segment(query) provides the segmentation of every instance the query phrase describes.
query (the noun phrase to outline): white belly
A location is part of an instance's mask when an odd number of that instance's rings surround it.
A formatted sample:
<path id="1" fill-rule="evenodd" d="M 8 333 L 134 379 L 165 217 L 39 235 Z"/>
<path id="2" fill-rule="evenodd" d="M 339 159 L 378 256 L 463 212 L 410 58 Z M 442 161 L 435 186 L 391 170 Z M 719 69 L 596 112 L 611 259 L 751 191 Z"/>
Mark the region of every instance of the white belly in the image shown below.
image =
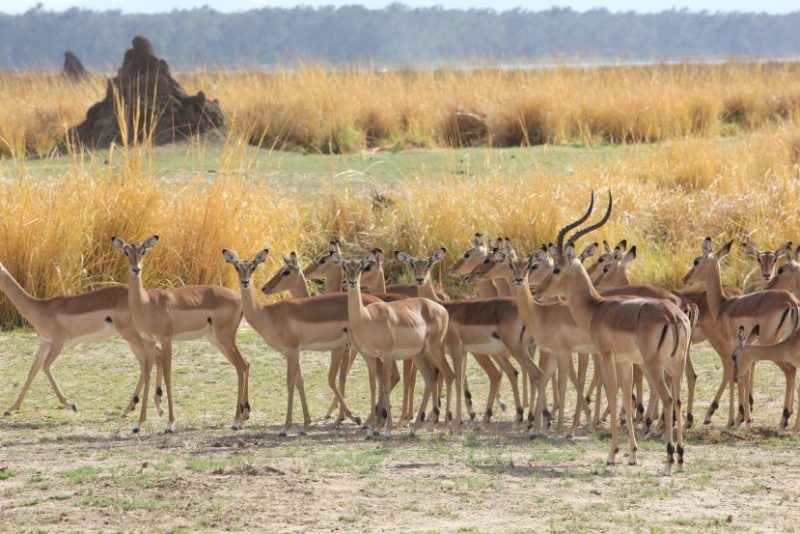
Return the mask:
<path id="1" fill-rule="evenodd" d="M 103 322 L 103 326 L 101 329 L 78 336 L 69 340 L 69 344 L 76 343 L 89 343 L 101 341 L 113 336 L 118 333 L 113 323 Z"/>
<path id="2" fill-rule="evenodd" d="M 182 341 L 195 339 L 206 336 L 211 333 L 211 326 L 210 324 L 205 327 L 199 330 L 195 331 L 187 331 L 179 333 L 173 336 L 172 340 Z"/>
<path id="3" fill-rule="evenodd" d="M 470 344 L 464 346 L 464 349 L 468 352 L 480 354 L 498 354 L 508 351 L 505 345 L 500 339 L 490 338 L 490 340 L 484 343 Z"/>

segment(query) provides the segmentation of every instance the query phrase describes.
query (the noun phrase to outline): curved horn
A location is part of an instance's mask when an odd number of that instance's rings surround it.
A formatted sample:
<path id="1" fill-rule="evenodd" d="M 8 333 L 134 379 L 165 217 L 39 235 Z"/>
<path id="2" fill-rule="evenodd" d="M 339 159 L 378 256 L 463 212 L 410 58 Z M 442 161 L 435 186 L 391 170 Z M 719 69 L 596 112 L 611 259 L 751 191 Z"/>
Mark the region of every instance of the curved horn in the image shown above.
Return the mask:
<path id="1" fill-rule="evenodd" d="M 592 212 L 594 204 L 594 192 L 592 191 L 588 208 L 586 212 L 583 216 L 571 223 L 563 227 L 558 233 L 556 243 L 556 249 L 559 255 L 563 254 L 564 237 L 569 231 L 583 223 L 589 218 Z"/>
<path id="2" fill-rule="evenodd" d="M 594 224 L 580 230 L 574 233 L 568 240 L 567 244 L 573 244 L 581 237 L 603 226 L 608 220 L 610 216 L 612 210 L 613 202 L 611 191 L 609 189 L 608 196 L 608 206 L 606 212 L 601 220 Z"/>

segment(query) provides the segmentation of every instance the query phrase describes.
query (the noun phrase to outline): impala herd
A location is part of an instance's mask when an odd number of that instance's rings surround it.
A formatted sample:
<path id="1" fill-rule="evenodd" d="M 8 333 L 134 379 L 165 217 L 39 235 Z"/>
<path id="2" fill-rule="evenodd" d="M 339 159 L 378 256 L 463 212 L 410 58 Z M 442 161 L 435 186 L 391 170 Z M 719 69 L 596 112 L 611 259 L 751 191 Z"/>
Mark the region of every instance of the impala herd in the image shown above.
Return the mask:
<path id="1" fill-rule="evenodd" d="M 368 437 L 381 433 L 390 438 L 393 425 L 391 390 L 403 381 L 400 421 L 410 423 L 412 435 L 426 419 L 433 430 L 441 417 L 457 432 L 465 420 L 477 417 L 466 371 L 469 353 L 488 377 L 489 390 L 482 424 L 488 424 L 500 399 L 501 379 L 507 376 L 520 425 L 526 408 L 530 435 L 545 432 L 557 410 L 556 431 L 564 432 L 568 380 L 572 382 L 578 395 L 569 435 L 574 434 L 582 420 L 595 427 L 604 416 L 600 404 L 601 385 L 608 399 L 611 439 L 607 464 L 615 464 L 621 416 L 628 434 L 628 464 L 637 464 L 636 424 L 641 424 L 647 432 L 663 432 L 667 453 L 664 474 L 684 467 L 684 408 L 680 394 L 684 375 L 687 380 L 686 424 L 692 426 L 696 375 L 690 359 L 690 345 L 707 339 L 723 364 L 723 378 L 703 422 L 709 424 L 727 388 L 729 392 L 728 427 L 751 423 L 753 364 L 764 359 L 776 363 L 787 378 L 780 427 L 784 430 L 792 413 L 796 370 L 800 361 L 800 251 L 787 242 L 772 253 L 744 243 L 744 252 L 756 260 L 766 288 L 747 294 L 721 283 L 720 262 L 731 250 L 731 241 L 716 250 L 707 237 L 684 280 L 686 288 L 672 291 L 653 284 L 632 284 L 626 268 L 636 257 L 636 247 L 591 244 L 579 252 L 577 240 L 604 225 L 613 210 L 610 192 L 606 211 L 599 221 L 584 227 L 594 211 L 594 193 L 585 214 L 559 230 L 554 243 L 542 246 L 528 257 L 519 256 L 508 239 L 500 238 L 492 245 L 479 233 L 449 272 L 476 286 L 477 299 L 450 300 L 433 286 L 431 268 L 446 257 L 444 247 L 418 258 L 398 250 L 393 257 L 410 271 L 414 283 L 385 285 L 382 250 L 375 249 L 358 259 L 344 259 L 338 241 L 305 270 L 293 251 L 261 290 L 266 295 L 289 292 L 292 297 L 265 304 L 259 301 L 252 283 L 253 273 L 269 257 L 266 248 L 247 261 L 224 249 L 223 258 L 236 269 L 241 294 L 219 286 L 192 286 L 161 290 L 146 290 L 142 284 L 143 257 L 158 244 L 158 235 L 136 244 L 114 237 L 111 244 L 125 254 L 130 268 L 129 286 L 115 285 L 78 295 L 41 299 L 30 296 L 0 263 L 0 288 L 39 334 L 39 347 L 20 395 L 5 415 L 18 410 L 34 378 L 42 368 L 63 407 L 74 410 L 50 370 L 66 343 L 97 341 L 119 333 L 130 345 L 141 373 L 125 414 L 142 405 L 134 433 L 146 422 L 151 370 L 156 367 L 155 403 L 160 415 L 164 390 L 169 414 L 166 432 L 174 432 L 175 418 L 172 391 L 172 342 L 204 337 L 235 366 L 238 381 L 233 428 L 238 430 L 249 417 L 249 365 L 236 346 L 236 333 L 243 317 L 271 348 L 284 354 L 287 364 L 287 405 L 282 437 L 292 428 L 294 392 L 298 389 L 305 433 L 311 422 L 300 362 L 301 351 L 331 352 L 328 384 L 335 395 L 327 416 L 337 412 L 336 425 L 346 419 L 363 424 L 346 405 L 345 384 L 354 359 L 360 354 L 368 366 L 372 410 L 364 423 Z M 325 281 L 325 293 L 314 297 L 308 294 L 306 279 Z M 425 391 L 414 415 L 416 371 L 420 371 Z M 596 370 L 590 386 L 585 386 L 590 355 Z M 552 410 L 548 409 L 546 390 L 552 381 Z M 644 406 L 644 380 L 652 393 Z M 596 262 L 586 269 L 583 263 L 600 252 Z M 800 432 L 800 416 L 792 431 Z M 789 260 L 775 270 L 781 257 Z"/>

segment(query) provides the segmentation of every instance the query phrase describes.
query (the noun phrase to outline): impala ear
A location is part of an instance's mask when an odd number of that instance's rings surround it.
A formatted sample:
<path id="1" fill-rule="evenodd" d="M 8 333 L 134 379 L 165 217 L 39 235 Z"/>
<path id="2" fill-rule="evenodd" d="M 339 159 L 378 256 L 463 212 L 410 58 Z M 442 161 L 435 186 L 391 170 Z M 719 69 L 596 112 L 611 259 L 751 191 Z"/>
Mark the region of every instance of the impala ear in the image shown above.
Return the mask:
<path id="1" fill-rule="evenodd" d="M 294 268 L 298 268 L 299 270 L 299 263 L 298 258 L 295 251 L 291 251 L 289 256 L 288 258 L 284 257 L 284 262 L 288 265 Z"/>
<path id="2" fill-rule="evenodd" d="M 372 252 L 374 256 L 373 260 L 377 265 L 382 267 L 383 261 L 383 253 L 382 249 L 378 248 L 374 248 Z"/>
<path id="3" fill-rule="evenodd" d="M 746 255 L 754 258 L 758 258 L 759 254 L 759 251 L 753 246 L 748 242 L 744 242 L 743 245 L 743 249 Z"/>
<path id="4" fill-rule="evenodd" d="M 396 260 L 402 263 L 410 265 L 412 260 L 411 256 L 405 252 L 401 251 L 395 251 L 395 256 Z"/>
<path id="5" fill-rule="evenodd" d="M 125 241 L 124 240 L 120 238 L 115 236 L 116 237 L 112 237 L 112 245 L 114 248 L 123 249 L 125 245 Z"/>
<path id="6" fill-rule="evenodd" d="M 778 247 L 775 252 L 776 259 L 780 258 L 781 256 L 785 255 L 791 259 L 792 255 L 792 241 L 788 241 L 779 247 Z"/>
<path id="7" fill-rule="evenodd" d="M 631 247 L 631 248 L 620 261 L 621 266 L 625 267 L 631 262 L 636 259 L 637 249 L 635 245 Z"/>
<path id="8" fill-rule="evenodd" d="M 335 264 L 341 266 L 343 262 L 343 259 L 339 252 L 331 251 L 329 257 L 332 259 Z"/>
<path id="9" fill-rule="evenodd" d="M 627 251 L 627 240 L 623 239 L 616 245 L 615 250 L 619 250 L 623 252 Z"/>
<path id="10" fill-rule="evenodd" d="M 432 254 L 432 255 L 430 259 L 431 260 L 431 264 L 437 263 L 441 261 L 445 258 L 446 250 L 446 248 L 442 247 L 438 249 Z"/>
<path id="11" fill-rule="evenodd" d="M 494 253 L 494 262 L 497 263 L 509 262 L 512 259 L 510 255 L 502 251 L 498 251 Z"/>
<path id="12" fill-rule="evenodd" d="M 268 256 L 269 252 L 269 250 L 265 248 L 256 255 L 252 263 L 256 266 L 261 264 L 265 262 Z"/>
<path id="13" fill-rule="evenodd" d="M 486 247 L 486 243 L 485 238 L 482 234 L 478 233 L 475 233 L 471 241 L 472 245 L 477 248 L 482 247 Z"/>
<path id="14" fill-rule="evenodd" d="M 545 245 L 535 251 L 531 256 L 529 260 L 529 265 L 532 265 L 534 261 L 537 263 L 545 262 L 550 254 Z"/>
<path id="15" fill-rule="evenodd" d="M 235 252 L 231 251 L 227 249 L 223 249 L 222 252 L 225 261 L 231 264 L 235 264 L 236 263 L 238 258 Z"/>
<path id="16" fill-rule="evenodd" d="M 341 250 L 340 241 L 341 240 L 337 239 L 329 242 L 329 249 L 328 249 L 330 253 L 335 252 L 341 254 Z"/>
<path id="17" fill-rule="evenodd" d="M 153 248 L 157 244 L 159 240 L 159 236 L 157 235 L 153 235 L 149 237 L 142 243 L 142 245 L 146 251 Z"/>
<path id="18" fill-rule="evenodd" d="M 549 243 L 547 247 L 547 252 L 554 258 L 558 257 L 558 251 L 556 246 L 552 243 Z"/>
<path id="19" fill-rule="evenodd" d="M 542 263 L 540 262 L 544 260 L 538 260 L 538 255 L 543 252 L 541 250 L 537 250 L 537 251 L 530 255 L 527 262 L 526 270 L 530 271 L 533 266 L 538 263 Z"/>
<path id="20" fill-rule="evenodd" d="M 589 245 L 581 252 L 580 257 L 580 261 L 583 262 L 588 258 L 593 257 L 598 247 L 598 243 L 595 242 Z"/>
<path id="21" fill-rule="evenodd" d="M 706 237 L 703 242 L 701 246 L 701 251 L 703 255 L 707 255 L 712 253 L 713 251 L 713 246 L 712 241 L 710 237 Z"/>
<path id="22" fill-rule="evenodd" d="M 716 255 L 719 261 L 720 260 L 722 259 L 730 253 L 732 247 L 733 241 L 729 241 L 717 251 Z"/>
<path id="23" fill-rule="evenodd" d="M 610 246 L 606 240 L 603 240 L 602 244 L 603 244 L 604 253 L 610 254 L 612 251 L 611 247 Z"/>

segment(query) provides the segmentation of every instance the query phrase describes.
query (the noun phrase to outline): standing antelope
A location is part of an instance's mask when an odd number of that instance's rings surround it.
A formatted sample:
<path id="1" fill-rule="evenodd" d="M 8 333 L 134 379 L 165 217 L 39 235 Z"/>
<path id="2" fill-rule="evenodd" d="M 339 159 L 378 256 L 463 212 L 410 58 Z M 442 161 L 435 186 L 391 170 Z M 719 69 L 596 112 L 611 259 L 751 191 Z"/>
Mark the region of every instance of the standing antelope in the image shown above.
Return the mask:
<path id="1" fill-rule="evenodd" d="M 670 475 L 676 449 L 673 443 L 673 410 L 677 421 L 677 435 L 678 471 L 683 470 L 684 459 L 682 414 L 680 408 L 681 384 L 691 332 L 690 319 L 673 303 L 661 300 L 630 297 L 603 297 L 595 289 L 575 250 L 575 242 L 584 235 L 603 226 L 611 215 L 612 198 L 609 192 L 608 208 L 600 221 L 575 232 L 565 241 L 566 234 L 586 221 L 591 214 L 594 202 L 594 193 L 585 214 L 559 231 L 556 244 L 557 264 L 536 292 L 545 296 L 564 295 L 576 323 L 590 334 L 593 346 L 601 358 L 602 377 L 610 405 L 612 443 L 607 463 L 614 464 L 618 450 L 617 391 L 618 372 L 623 388 L 623 401 L 627 415 L 632 413 L 632 400 L 631 363 L 640 365 L 649 382 L 655 386 L 664 408 L 667 457 L 663 473 Z M 627 416 L 629 449 L 629 464 L 637 463 L 637 447 L 632 417 Z M 666 385 L 665 371 L 672 376 L 671 388 Z"/>
<path id="2" fill-rule="evenodd" d="M 412 424 L 411 432 L 415 434 L 418 423 L 422 421 L 428 399 L 433 393 L 437 370 L 444 373 L 447 386 L 448 407 L 450 402 L 452 375 L 444 355 L 444 340 L 448 327 L 448 313 L 442 306 L 429 299 L 416 297 L 390 302 L 377 302 L 367 305 L 362 300 L 360 276 L 370 260 L 344 260 L 335 252 L 331 257 L 343 267 L 346 288 L 350 338 L 361 353 L 370 358 L 383 360 L 380 394 L 385 424 L 384 437 L 391 438 L 392 420 L 390 395 L 391 383 L 390 360 L 401 360 L 412 359 L 424 377 L 425 389 L 418 415 Z M 374 417 L 373 427 L 368 430 L 368 436 L 376 434 L 379 417 Z M 434 412 L 438 411 L 438 398 L 434 397 Z M 435 424 L 433 417 L 430 423 Z"/>
<path id="3" fill-rule="evenodd" d="M 304 417 L 304 424 L 300 433 L 305 434 L 310 424 L 310 418 L 299 360 L 301 350 L 333 352 L 348 345 L 350 341 L 347 314 L 347 296 L 342 293 L 303 298 L 284 299 L 271 304 L 261 304 L 256 297 L 252 282 L 252 276 L 257 267 L 266 261 L 269 252 L 266 248 L 249 261 L 239 260 L 235 252 L 223 249 L 223 258 L 235 268 L 238 275 L 242 298 L 242 307 L 246 321 L 255 329 L 268 345 L 283 354 L 287 363 L 287 409 L 285 423 L 279 434 L 284 438 L 292 425 L 293 405 L 295 386 L 298 390 Z M 329 384 L 337 397 L 341 410 L 358 424 L 360 420 L 353 417 L 346 405 L 341 393 L 329 379 Z M 267 294 L 276 283 L 275 279 L 284 278 L 284 266 L 261 290 Z M 380 301 L 376 298 L 364 295 L 364 301 L 369 304 Z"/>
<path id="4" fill-rule="evenodd" d="M 139 393 L 143 385 L 142 403 L 139 420 L 131 429 L 135 434 L 146 421 L 150 376 L 156 349 L 154 345 L 140 336 L 134 325 L 128 305 L 128 289 L 122 285 L 114 285 L 77 295 L 67 295 L 44 299 L 35 298 L 22 288 L 1 262 L 0 265 L 0 289 L 11 301 L 20 313 L 35 329 L 39 338 L 39 346 L 25 382 L 15 402 L 4 414 L 8 415 L 19 410 L 26 394 L 39 371 L 43 369 L 62 407 L 77 412 L 75 404 L 69 402 L 58 385 L 51 371 L 51 367 L 65 346 L 70 343 L 96 342 L 118 334 L 126 340 L 137 360 L 140 372 L 137 387 L 124 413 L 133 411 L 140 399 Z"/>
<path id="5" fill-rule="evenodd" d="M 749 241 L 745 241 L 742 246 L 746 255 L 756 260 L 761 274 L 762 283 L 767 284 L 771 280 L 774 274 L 776 262 L 780 257 L 788 252 L 788 255 L 791 255 L 792 242 L 788 241 L 777 248 L 774 252 L 767 250 L 762 251 L 757 248 Z"/>
<path id="6" fill-rule="evenodd" d="M 239 429 L 249 417 L 250 408 L 248 391 L 249 365 L 239 352 L 235 338 L 242 316 L 241 300 L 235 292 L 223 287 L 200 285 L 160 290 L 145 290 L 142 281 L 142 265 L 145 254 L 158 244 L 159 236 L 153 235 L 140 244 L 128 243 L 118 237 L 112 237 L 112 245 L 125 253 L 130 267 L 130 278 L 128 292 L 128 304 L 135 327 L 144 338 L 159 342 L 162 351 L 161 361 L 168 405 L 168 421 L 166 432 L 173 433 L 175 422 L 171 377 L 172 353 L 172 341 L 193 339 L 205 336 L 213 346 L 221 352 L 236 369 L 238 382 L 235 414 L 232 428 Z"/>
<path id="7" fill-rule="evenodd" d="M 800 301 L 786 290 L 768 290 L 728 297 L 723 291 L 719 262 L 730 253 L 732 241 L 714 251 L 711 238 L 706 237 L 701 246 L 701 255 L 693 260 L 693 265 L 684 278 L 685 285 L 704 282 L 709 313 L 714 320 L 714 328 L 704 328 L 704 332 L 722 360 L 724 371 L 723 380 L 718 392 L 719 397 L 725 387 L 730 384 L 729 427 L 735 425 L 733 389 L 733 363 L 730 356 L 735 349 L 738 327 L 743 326 L 747 332 L 759 331 L 759 343 L 768 345 L 778 342 L 797 329 L 800 312 Z M 786 377 L 786 387 L 781 424 L 781 428 L 786 428 L 791 412 L 796 369 L 786 362 L 776 362 Z M 749 373 L 747 369 L 739 386 L 739 421 L 750 422 L 750 407 L 748 387 Z M 716 396 L 707 418 L 714 412 Z"/>
<path id="8" fill-rule="evenodd" d="M 453 360 L 456 376 L 456 386 L 458 391 L 465 371 L 467 352 L 495 355 L 511 354 L 529 374 L 532 392 L 542 372 L 534 362 L 529 350 L 530 336 L 520 318 L 517 309 L 515 299 L 507 297 L 498 297 L 493 299 L 459 300 L 439 303 L 448 311 L 449 321 L 445 344 Z M 436 300 L 430 274 L 432 267 L 443 259 L 446 252 L 445 248 L 439 248 L 429 257 L 413 257 L 402 251 L 395 251 L 396 259 L 411 268 L 414 279 L 419 287 L 422 295 L 432 300 Z M 461 400 L 460 395 L 457 399 L 456 413 L 457 427 L 460 422 L 460 409 Z M 517 410 L 517 422 L 521 422 L 524 410 L 518 403 Z"/>

